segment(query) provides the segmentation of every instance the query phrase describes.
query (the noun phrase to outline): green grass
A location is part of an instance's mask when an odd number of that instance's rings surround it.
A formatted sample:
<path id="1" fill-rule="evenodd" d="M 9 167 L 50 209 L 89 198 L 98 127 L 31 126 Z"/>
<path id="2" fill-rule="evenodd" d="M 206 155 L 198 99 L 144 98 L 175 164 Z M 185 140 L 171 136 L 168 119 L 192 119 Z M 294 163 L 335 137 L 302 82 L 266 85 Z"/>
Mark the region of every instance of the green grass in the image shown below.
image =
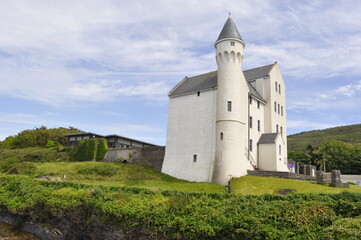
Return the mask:
<path id="1" fill-rule="evenodd" d="M 151 167 L 132 164 L 123 164 L 100 162 L 60 162 L 56 163 L 37 163 L 36 168 L 31 176 L 38 177 L 47 175 L 58 176 L 62 178 L 66 175 L 66 181 L 95 185 L 114 186 L 125 186 L 146 188 L 157 191 L 158 190 L 171 190 L 191 192 L 218 193 L 224 193 L 226 187 L 209 183 L 196 183 L 177 179 L 168 175 L 155 171 Z"/>
<path id="2" fill-rule="evenodd" d="M 251 195 L 272 194 L 276 193 L 279 189 L 296 189 L 295 193 L 339 193 L 344 191 L 348 191 L 352 192 L 361 193 L 361 186 L 350 186 L 350 188 L 337 188 L 331 187 L 324 185 L 315 184 L 314 182 L 308 181 L 288 179 L 265 177 L 246 176 L 232 180 L 232 193 L 236 194 L 247 195 L 247 194 Z"/>
<path id="3" fill-rule="evenodd" d="M 66 181 L 92 185 L 113 186 L 122 186 L 146 188 L 154 191 L 171 190 L 189 192 L 216 193 L 224 193 L 226 187 L 209 183 L 198 183 L 177 179 L 168 175 L 158 172 L 149 167 L 140 165 L 130 164 L 123 164 L 100 162 L 58 162 L 56 163 L 36 163 L 35 169 L 29 175 L 36 177 L 48 175 L 55 176 L 62 178 L 66 175 Z M 319 185 L 309 181 L 264 177 L 245 176 L 232 180 L 232 193 L 243 195 L 251 195 L 272 194 L 276 193 L 279 189 L 295 189 L 297 193 L 339 193 L 346 190 L 347 191 L 361 193 L 361 187 L 357 186 L 350 186 L 350 188 L 334 188 L 323 185 Z"/>

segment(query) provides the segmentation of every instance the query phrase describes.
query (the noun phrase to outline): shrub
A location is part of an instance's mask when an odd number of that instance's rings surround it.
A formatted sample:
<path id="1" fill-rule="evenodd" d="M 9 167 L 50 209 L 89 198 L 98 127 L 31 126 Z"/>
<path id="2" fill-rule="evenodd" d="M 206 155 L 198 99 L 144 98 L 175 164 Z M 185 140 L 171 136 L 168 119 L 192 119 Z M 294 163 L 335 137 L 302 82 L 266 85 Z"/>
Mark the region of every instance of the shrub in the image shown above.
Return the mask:
<path id="1" fill-rule="evenodd" d="M 101 138 L 99 139 L 98 140 L 98 145 L 97 149 L 96 160 L 103 160 L 107 151 L 108 151 L 108 147 L 107 140 L 105 138 Z"/>
<path id="2" fill-rule="evenodd" d="M 325 234 L 324 239 L 331 240 L 342 239 L 353 240 L 357 240 L 361 239 L 361 220 L 360 218 L 356 219 L 348 218 L 343 218 L 336 221 L 329 227 L 325 228 L 324 233 L 325 231 Z"/>
<path id="3" fill-rule="evenodd" d="M 108 149 L 106 139 L 102 138 L 100 139 L 94 138 L 90 138 L 92 139 L 85 139 L 78 141 L 76 149 L 72 155 L 72 160 L 77 161 L 91 161 L 100 160 L 104 159 L 104 157 Z"/>

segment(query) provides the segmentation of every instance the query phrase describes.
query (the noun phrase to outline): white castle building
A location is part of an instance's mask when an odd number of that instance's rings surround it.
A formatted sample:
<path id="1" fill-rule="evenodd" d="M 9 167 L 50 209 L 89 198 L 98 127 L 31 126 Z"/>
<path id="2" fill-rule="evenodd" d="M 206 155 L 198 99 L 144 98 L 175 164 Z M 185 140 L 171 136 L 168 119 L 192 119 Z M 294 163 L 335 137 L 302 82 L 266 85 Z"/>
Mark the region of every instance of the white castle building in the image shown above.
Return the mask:
<path id="1" fill-rule="evenodd" d="M 162 168 L 162 172 L 181 179 L 199 182 L 212 182 L 224 185 L 233 177 L 238 177 L 246 175 L 248 170 L 289 171 L 287 164 L 287 151 L 285 86 L 278 63 L 242 71 L 241 67 L 243 59 L 245 45 L 232 19 L 229 17 L 214 45 L 216 49 L 216 59 L 219 70 L 192 77 L 186 77 L 169 92 L 168 126 L 167 130 L 166 151 Z"/>

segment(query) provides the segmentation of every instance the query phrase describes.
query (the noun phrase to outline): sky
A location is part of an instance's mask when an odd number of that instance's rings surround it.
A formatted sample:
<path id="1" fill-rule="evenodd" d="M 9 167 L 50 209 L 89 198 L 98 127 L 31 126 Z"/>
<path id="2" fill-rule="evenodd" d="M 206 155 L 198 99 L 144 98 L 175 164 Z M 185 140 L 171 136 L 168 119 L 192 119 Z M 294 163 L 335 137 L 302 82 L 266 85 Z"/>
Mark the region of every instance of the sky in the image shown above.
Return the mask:
<path id="1" fill-rule="evenodd" d="M 287 116 L 288 134 L 343 125 L 361 123 L 361 0 L 331 0 L 325 1 L 309 0 L 205 0 L 96 0 L 0 0 L 0 141 L 23 130 L 42 126 L 53 127 L 73 127 L 103 135 L 116 134 L 160 145 L 165 145 L 168 107 L 168 91 L 185 77 L 216 70 L 214 43 L 227 19 L 229 12 L 246 44 L 243 70 L 279 62 L 286 86 Z"/>

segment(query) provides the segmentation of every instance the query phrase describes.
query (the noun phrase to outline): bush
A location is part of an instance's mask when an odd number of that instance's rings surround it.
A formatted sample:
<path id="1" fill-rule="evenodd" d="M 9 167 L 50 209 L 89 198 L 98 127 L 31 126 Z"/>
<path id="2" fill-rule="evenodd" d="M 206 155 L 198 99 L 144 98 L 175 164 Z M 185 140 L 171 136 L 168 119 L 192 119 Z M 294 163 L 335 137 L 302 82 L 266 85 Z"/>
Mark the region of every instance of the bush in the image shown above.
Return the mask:
<path id="1" fill-rule="evenodd" d="M 96 160 L 103 160 L 107 151 L 108 151 L 108 144 L 106 139 L 105 138 L 101 138 L 99 139 L 98 140 L 98 145 L 97 149 Z"/>
<path id="2" fill-rule="evenodd" d="M 0 142 L 0 149 L 13 149 L 35 147 L 54 147 L 60 145 L 65 147 L 66 142 L 66 138 L 62 135 L 65 134 L 78 133 L 83 131 L 72 127 L 66 128 L 58 128 L 48 129 L 44 126 L 31 130 L 25 130 L 21 132 L 14 136 L 7 137 L 4 141 Z"/>
<path id="3" fill-rule="evenodd" d="M 361 239 L 361 220 L 360 218 L 356 219 L 348 218 L 343 218 L 336 221 L 329 227 L 324 230 L 325 234 L 325 235 L 324 239 L 331 240 L 345 239 L 350 240 L 357 240 Z"/>
<path id="4" fill-rule="evenodd" d="M 103 160 L 106 153 L 108 149 L 107 144 L 107 140 L 103 138 L 97 139 L 99 138 L 93 138 L 89 139 L 84 139 L 77 142 L 77 146 L 74 151 L 74 154 L 72 154 L 72 160 L 77 161 L 88 161 Z"/>
<path id="5" fill-rule="evenodd" d="M 14 165 L 18 163 L 29 162 L 55 162 L 70 161 L 70 155 L 66 151 L 62 151 L 57 148 L 25 148 L 23 149 L 6 149 L 0 150 L 0 172 L 4 173 L 10 171 L 10 169 L 14 167 Z"/>
<path id="6" fill-rule="evenodd" d="M 353 193 L 331 194 L 296 194 L 284 196 L 274 195 L 250 196 L 237 196 L 229 194 L 211 194 L 191 193 L 172 191 L 156 192 L 142 188 L 93 186 L 78 183 L 64 182 L 38 181 L 28 177 L 16 175 L 0 175 L 0 206 L 15 213 L 35 214 L 45 216 L 44 221 L 55 219 L 53 215 L 67 219 L 74 219 L 74 211 L 79 216 L 86 216 L 107 224 L 111 224 L 123 229 L 127 239 L 136 239 L 126 234 L 137 232 L 146 233 L 153 237 L 158 236 L 162 239 L 360 239 L 361 233 L 361 225 L 360 212 L 352 213 L 358 205 L 361 198 L 361 194 Z M 104 167 L 98 168 L 90 167 L 85 174 L 93 172 L 106 174 L 110 171 L 117 171 Z M 89 224 L 89 229 L 91 223 L 83 222 L 75 224 Z M 337 202 L 342 202 L 341 207 Z"/>

